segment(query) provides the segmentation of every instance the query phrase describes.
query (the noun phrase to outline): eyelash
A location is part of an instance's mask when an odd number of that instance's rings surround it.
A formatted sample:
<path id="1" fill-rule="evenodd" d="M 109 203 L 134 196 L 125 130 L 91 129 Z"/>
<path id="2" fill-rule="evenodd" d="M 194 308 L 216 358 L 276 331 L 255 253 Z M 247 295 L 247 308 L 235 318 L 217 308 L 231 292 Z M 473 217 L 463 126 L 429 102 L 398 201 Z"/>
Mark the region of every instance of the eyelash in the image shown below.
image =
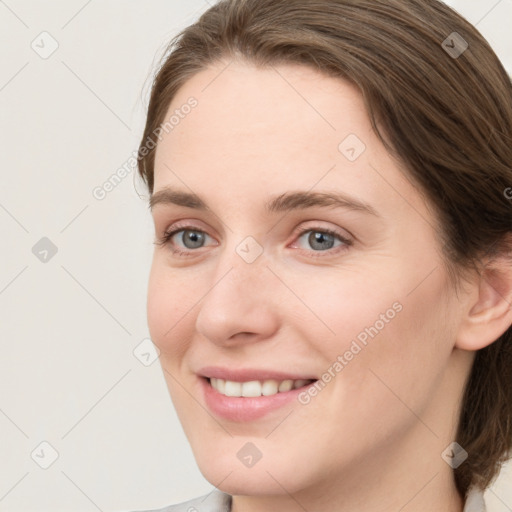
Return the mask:
<path id="1" fill-rule="evenodd" d="M 332 236 L 344 244 L 344 246 L 339 246 L 333 249 L 329 249 L 325 251 L 319 251 L 300 249 L 299 250 L 307 252 L 310 256 L 317 257 L 325 257 L 321 255 L 327 253 L 331 256 L 341 251 L 345 250 L 353 244 L 353 241 L 343 236 L 337 231 L 327 228 L 304 227 L 299 229 L 296 235 L 297 239 L 301 238 L 304 234 L 309 232 L 325 234 Z M 190 231 L 207 235 L 207 233 L 192 226 L 177 226 L 170 231 L 166 231 L 161 238 L 154 242 L 156 245 L 163 246 L 170 245 L 170 242 L 173 236 L 178 233 L 184 231 Z M 174 255 L 181 257 L 186 257 L 191 255 L 189 254 L 197 251 L 193 250 L 185 251 L 171 247 L 169 248 Z"/>

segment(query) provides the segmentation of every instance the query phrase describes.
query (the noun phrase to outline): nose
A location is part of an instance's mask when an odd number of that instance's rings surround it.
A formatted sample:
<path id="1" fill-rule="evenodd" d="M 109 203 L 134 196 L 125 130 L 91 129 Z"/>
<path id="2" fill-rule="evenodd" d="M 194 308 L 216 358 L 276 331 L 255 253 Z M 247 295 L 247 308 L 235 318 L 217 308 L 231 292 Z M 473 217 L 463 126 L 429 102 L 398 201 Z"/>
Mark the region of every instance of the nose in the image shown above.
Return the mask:
<path id="1" fill-rule="evenodd" d="M 199 333 L 215 344 L 226 347 L 257 342 L 271 337 L 279 328 L 279 313 L 277 305 L 275 276 L 266 267 L 263 255 L 258 261 L 249 264 L 244 261 L 235 253 L 217 266 L 215 276 L 212 280 L 210 289 L 199 304 L 199 310 L 196 320 L 196 328 Z"/>

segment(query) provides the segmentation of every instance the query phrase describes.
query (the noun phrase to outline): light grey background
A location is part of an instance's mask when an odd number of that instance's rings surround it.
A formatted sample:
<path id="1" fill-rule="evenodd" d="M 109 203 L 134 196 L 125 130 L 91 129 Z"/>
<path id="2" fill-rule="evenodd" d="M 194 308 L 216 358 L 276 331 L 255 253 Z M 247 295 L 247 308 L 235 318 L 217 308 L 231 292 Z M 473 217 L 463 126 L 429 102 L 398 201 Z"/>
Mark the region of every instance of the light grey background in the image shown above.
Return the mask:
<path id="1" fill-rule="evenodd" d="M 35 0 L 0 0 L 0 93 L 1 131 L 0 218 L 1 240 L 0 289 L 0 511 L 116 511 L 158 507 L 208 492 L 213 487 L 201 476 L 172 407 L 158 361 L 146 367 L 132 352 L 149 335 L 146 323 L 146 289 L 152 251 L 153 230 L 145 190 L 129 163 L 141 136 L 152 68 L 168 40 L 209 6 L 206 0 L 77 0 L 42 2 Z M 512 0 L 454 0 L 450 3 L 479 27 L 512 73 Z M 509 465 L 486 497 L 490 512 L 512 511 L 512 471 Z M 101 201 L 91 192 L 124 165 L 132 171 Z M 53 256 L 44 240 L 33 254 L 33 247 L 45 236 L 59 251 Z M 136 353 L 147 364 L 145 345 Z M 52 462 L 53 449 L 59 456 L 47 470 L 40 467 Z M 46 54 L 58 43 L 54 54 Z"/>

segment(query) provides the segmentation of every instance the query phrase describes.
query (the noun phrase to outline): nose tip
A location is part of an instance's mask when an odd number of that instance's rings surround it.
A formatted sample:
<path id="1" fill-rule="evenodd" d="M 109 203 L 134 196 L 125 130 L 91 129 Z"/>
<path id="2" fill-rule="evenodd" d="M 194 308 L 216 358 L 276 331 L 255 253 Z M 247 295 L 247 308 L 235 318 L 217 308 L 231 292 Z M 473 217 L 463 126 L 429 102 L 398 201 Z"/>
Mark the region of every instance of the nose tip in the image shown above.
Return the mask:
<path id="1" fill-rule="evenodd" d="M 240 260 L 215 281 L 200 303 L 196 321 L 196 328 L 199 333 L 214 343 L 225 346 L 250 343 L 270 337 L 276 332 L 279 326 L 278 319 L 278 311 L 274 304 L 272 294 L 271 273 L 263 270 L 261 266 L 257 267 Z"/>

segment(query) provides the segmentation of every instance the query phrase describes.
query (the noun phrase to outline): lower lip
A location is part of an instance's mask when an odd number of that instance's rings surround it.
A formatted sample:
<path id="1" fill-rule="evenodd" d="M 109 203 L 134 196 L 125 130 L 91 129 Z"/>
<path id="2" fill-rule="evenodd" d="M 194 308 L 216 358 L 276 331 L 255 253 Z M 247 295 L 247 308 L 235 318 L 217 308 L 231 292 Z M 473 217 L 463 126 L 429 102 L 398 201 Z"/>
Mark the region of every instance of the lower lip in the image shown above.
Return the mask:
<path id="1" fill-rule="evenodd" d="M 312 384 L 285 392 L 280 392 L 274 395 L 269 396 L 251 397 L 229 397 L 220 393 L 211 386 L 208 379 L 204 378 L 200 378 L 204 394 L 205 401 L 209 409 L 216 415 L 225 419 L 238 422 L 246 422 L 255 420 L 263 417 L 271 412 L 283 407 L 297 399 L 297 396 Z"/>

